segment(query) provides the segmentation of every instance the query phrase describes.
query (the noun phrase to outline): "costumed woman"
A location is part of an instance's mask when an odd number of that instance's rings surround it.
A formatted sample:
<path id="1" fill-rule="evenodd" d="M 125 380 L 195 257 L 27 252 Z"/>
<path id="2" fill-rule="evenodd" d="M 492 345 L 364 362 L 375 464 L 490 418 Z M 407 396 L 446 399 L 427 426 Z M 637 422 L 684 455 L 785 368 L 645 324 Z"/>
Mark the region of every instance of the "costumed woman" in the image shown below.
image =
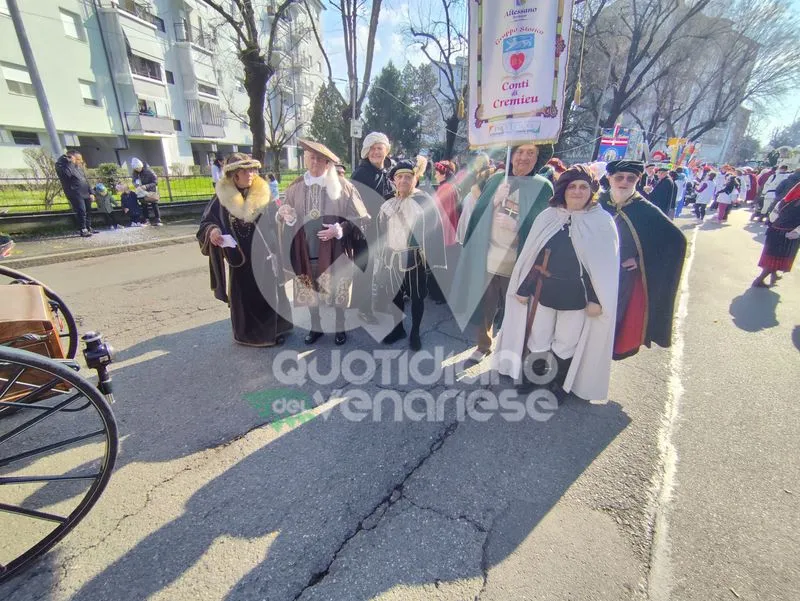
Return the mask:
<path id="1" fill-rule="evenodd" d="M 391 148 L 389 138 L 383 132 L 370 132 L 365 138 L 362 145 L 361 154 L 362 161 L 352 174 L 351 181 L 359 193 L 366 209 L 372 219 L 363 225 L 363 229 L 354 235 L 355 262 L 357 267 L 353 288 L 353 303 L 359 310 L 359 318 L 367 324 L 376 324 L 377 320 L 373 313 L 373 281 L 375 248 L 377 241 L 376 217 L 384 201 L 395 192 L 388 173 L 388 154 Z"/>
<path id="2" fill-rule="evenodd" d="M 335 345 L 346 343 L 345 322 L 345 309 L 349 308 L 354 273 L 352 260 L 354 256 L 353 233 L 369 217 L 358 192 L 347 180 L 337 174 L 335 166 L 340 160 L 330 149 L 318 142 L 300 139 L 297 143 L 305 150 L 304 159 L 307 171 L 286 188 L 284 200 L 277 213 L 284 257 L 289 257 L 289 264 L 285 265 L 287 276 L 293 280 L 294 305 L 308 307 L 311 319 L 311 330 L 304 340 L 305 344 L 314 344 L 322 335 L 320 306 L 324 304 L 335 308 Z M 349 259 L 338 260 L 345 256 Z"/>
<path id="3" fill-rule="evenodd" d="M 769 214 L 769 222 L 763 251 L 758 266 L 762 268 L 762 272 L 753 283 L 753 287 L 764 287 L 774 286 L 781 277 L 776 272 L 781 271 L 785 273 L 790 272 L 797 254 L 800 247 L 800 184 L 796 184 Z M 764 282 L 768 274 L 770 278 L 769 286 Z"/>
<path id="4" fill-rule="evenodd" d="M 400 312 L 404 311 L 404 296 L 410 297 L 412 322 L 408 347 L 415 351 L 421 349 L 420 328 L 424 311 L 424 300 L 428 293 L 428 276 L 431 269 L 446 269 L 445 250 L 440 216 L 435 204 L 429 195 L 417 188 L 419 177 L 424 173 L 427 160 L 419 156 L 416 161 L 401 160 L 389 171 L 396 188 L 395 195 L 383 204 L 378 215 L 379 245 L 375 266 L 376 308 L 383 311 L 391 301 Z M 407 334 L 401 319 L 382 342 L 391 344 L 405 338 Z"/>
<path id="5" fill-rule="evenodd" d="M 459 197 L 457 189 L 453 182 L 456 171 L 455 164 L 451 161 L 443 160 L 434 164 L 434 177 L 437 184 L 436 192 L 433 197 L 439 212 L 442 225 L 448 265 L 455 265 L 457 261 L 457 253 L 460 248 L 457 242 L 456 232 L 458 225 L 458 211 Z M 436 304 L 442 304 L 446 303 L 445 293 L 449 292 L 453 272 L 445 270 L 438 273 L 432 273 L 429 282 L 429 294 Z"/>
<path id="6" fill-rule="evenodd" d="M 684 235 L 660 209 L 645 199 L 636 189 L 645 169 L 641 161 L 620 160 L 611 162 L 606 167 L 610 189 L 601 193 L 599 199 L 600 204 L 614 219 L 618 230 L 620 250 L 620 268 L 614 358 L 622 359 L 636 354 L 642 345 L 650 347 L 653 342 L 663 347 L 671 347 L 674 310 L 685 257 L 687 243 Z"/>
<path id="7" fill-rule="evenodd" d="M 494 356 L 494 367 L 501 373 L 522 381 L 517 390 L 523 395 L 531 391 L 547 372 L 551 353 L 557 366 L 555 376 L 548 384 L 560 403 L 571 392 L 587 401 L 607 398 L 609 386 L 618 292 L 619 264 L 618 234 L 612 218 L 596 202 L 599 183 L 587 166 L 577 165 L 566 170 L 557 180 L 550 206 L 536 218 L 512 274 L 506 299 L 504 326 L 500 332 Z M 531 365 L 524 366 L 527 353 Z"/>
<path id="8" fill-rule="evenodd" d="M 216 298 L 229 304 L 234 341 L 245 346 L 267 347 L 282 344 L 293 324 L 286 318 L 291 315 L 291 309 L 285 292 L 275 220 L 277 208 L 271 197 L 268 184 L 257 174 L 261 164 L 244 153 L 233 153 L 225 162 L 222 175 L 215 187 L 216 193 L 204 211 L 197 236 L 203 254 L 209 257 L 211 285 Z"/>

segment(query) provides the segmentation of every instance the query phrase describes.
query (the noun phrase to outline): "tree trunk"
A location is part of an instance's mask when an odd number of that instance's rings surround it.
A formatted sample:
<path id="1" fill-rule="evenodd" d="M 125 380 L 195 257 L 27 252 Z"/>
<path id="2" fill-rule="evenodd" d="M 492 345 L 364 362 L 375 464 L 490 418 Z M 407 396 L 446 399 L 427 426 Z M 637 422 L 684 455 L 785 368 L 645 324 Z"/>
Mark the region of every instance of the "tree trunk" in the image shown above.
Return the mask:
<path id="1" fill-rule="evenodd" d="M 457 114 L 453 114 L 445 121 L 446 129 L 446 134 L 444 159 L 448 160 L 452 159 L 459 122 L 460 121 Z"/>
<path id="2" fill-rule="evenodd" d="M 244 84 L 249 99 L 248 116 L 251 134 L 253 138 L 252 151 L 253 158 L 265 165 L 266 143 L 266 127 L 264 113 L 266 98 L 266 90 L 268 81 L 273 74 L 273 69 L 266 64 L 256 48 L 242 50 L 240 57 L 245 71 Z"/>
<path id="3" fill-rule="evenodd" d="M 281 148 L 271 148 L 272 160 L 272 170 L 276 178 L 280 182 L 280 168 L 281 170 L 280 161 Z"/>

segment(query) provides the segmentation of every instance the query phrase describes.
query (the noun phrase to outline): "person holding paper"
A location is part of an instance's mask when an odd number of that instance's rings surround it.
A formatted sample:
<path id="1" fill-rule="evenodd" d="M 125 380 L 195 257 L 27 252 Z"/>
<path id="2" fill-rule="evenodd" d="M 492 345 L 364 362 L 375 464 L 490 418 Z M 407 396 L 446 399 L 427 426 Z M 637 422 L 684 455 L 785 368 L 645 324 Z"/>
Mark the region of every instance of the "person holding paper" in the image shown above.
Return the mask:
<path id="1" fill-rule="evenodd" d="M 228 304 L 230 308 L 234 341 L 245 346 L 268 347 L 282 344 L 292 328 L 290 320 L 291 309 L 283 286 L 284 282 L 277 231 L 277 207 L 271 196 L 268 184 L 257 174 L 261 164 L 244 153 L 234 153 L 228 157 L 223 168 L 223 175 L 215 187 L 216 193 L 204 211 L 197 236 L 203 254 L 209 257 L 211 285 L 216 298 Z"/>

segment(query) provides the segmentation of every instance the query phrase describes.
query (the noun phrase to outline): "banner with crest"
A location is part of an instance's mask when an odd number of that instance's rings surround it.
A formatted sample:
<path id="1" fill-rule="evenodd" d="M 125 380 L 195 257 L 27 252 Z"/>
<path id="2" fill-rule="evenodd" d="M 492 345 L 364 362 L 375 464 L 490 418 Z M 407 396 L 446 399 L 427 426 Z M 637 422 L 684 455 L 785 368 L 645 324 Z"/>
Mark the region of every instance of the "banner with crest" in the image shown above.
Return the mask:
<path id="1" fill-rule="evenodd" d="M 511 145 L 529 141 L 556 143 L 560 133 L 569 55 L 569 35 L 571 31 L 573 0 L 469 0 L 469 140 L 471 147 Z"/>

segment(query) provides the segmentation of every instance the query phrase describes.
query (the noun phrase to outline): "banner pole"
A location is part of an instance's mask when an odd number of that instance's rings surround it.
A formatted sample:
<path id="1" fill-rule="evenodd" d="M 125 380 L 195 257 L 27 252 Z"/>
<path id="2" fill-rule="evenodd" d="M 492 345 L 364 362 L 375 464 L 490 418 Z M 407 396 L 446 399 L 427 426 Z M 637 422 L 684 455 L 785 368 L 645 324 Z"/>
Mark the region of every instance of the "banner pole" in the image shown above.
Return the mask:
<path id="1" fill-rule="evenodd" d="M 505 176 L 504 183 L 507 184 L 509 171 L 511 170 L 511 145 L 508 145 L 507 149 L 506 166 L 506 171 Z"/>

